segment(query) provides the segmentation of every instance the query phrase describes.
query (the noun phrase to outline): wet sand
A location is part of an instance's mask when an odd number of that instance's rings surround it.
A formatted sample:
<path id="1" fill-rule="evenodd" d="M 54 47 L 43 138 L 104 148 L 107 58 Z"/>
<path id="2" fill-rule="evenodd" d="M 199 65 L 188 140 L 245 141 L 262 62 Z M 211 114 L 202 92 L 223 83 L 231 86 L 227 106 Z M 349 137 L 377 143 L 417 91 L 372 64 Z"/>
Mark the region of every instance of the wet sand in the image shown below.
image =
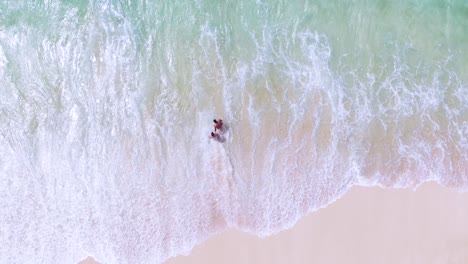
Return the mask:
<path id="1" fill-rule="evenodd" d="M 310 214 L 298 222 L 293 228 L 263 239 L 234 230 L 224 232 L 195 247 L 189 256 L 181 256 L 169 259 L 166 264 L 213 263 L 316 263 L 345 263 L 350 264 L 401 263 L 422 264 L 439 263 L 464 264 L 468 263 L 468 193 L 462 193 L 431 183 L 426 183 L 414 191 L 406 189 L 384 189 L 376 187 L 355 187 L 341 199 L 325 208 Z"/>

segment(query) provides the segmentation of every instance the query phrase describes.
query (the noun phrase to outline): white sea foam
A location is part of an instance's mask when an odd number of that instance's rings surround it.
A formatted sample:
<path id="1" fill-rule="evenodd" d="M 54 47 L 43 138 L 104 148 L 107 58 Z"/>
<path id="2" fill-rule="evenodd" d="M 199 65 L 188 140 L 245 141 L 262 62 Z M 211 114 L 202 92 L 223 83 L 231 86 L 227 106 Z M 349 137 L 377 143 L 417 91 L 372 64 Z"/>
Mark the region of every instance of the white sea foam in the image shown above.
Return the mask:
<path id="1" fill-rule="evenodd" d="M 301 217 L 335 201 L 354 185 L 397 187 L 414 187 L 426 181 L 433 181 L 462 190 L 468 189 L 468 91 L 464 65 L 448 48 L 443 55 L 429 53 L 416 43 L 411 45 L 396 37 L 384 35 L 391 41 L 380 46 L 383 37 L 376 33 L 378 40 L 369 39 L 369 50 L 374 45 L 382 49 L 364 52 L 343 47 L 348 30 L 341 30 L 340 42 L 333 37 L 341 24 L 338 19 L 336 28 L 321 27 L 321 20 L 313 22 L 314 10 L 324 6 L 300 7 L 301 15 L 288 20 L 279 5 L 243 1 L 231 8 L 199 0 L 194 7 L 182 3 L 134 5 L 93 3 L 81 6 L 77 4 L 28 5 L 19 1 L 16 6 L 0 6 L 6 13 L 0 14 L 0 190 L 0 263 L 74 263 L 89 254 L 106 263 L 159 263 L 171 256 L 190 251 L 193 245 L 231 226 L 263 237 L 290 227 Z M 223 143 L 209 139 L 213 118 L 224 118 Z M 13 14 L 16 8 L 22 9 L 35 23 L 21 17 L 10 22 L 3 14 Z M 465 51 L 456 54 L 467 57 Z"/>

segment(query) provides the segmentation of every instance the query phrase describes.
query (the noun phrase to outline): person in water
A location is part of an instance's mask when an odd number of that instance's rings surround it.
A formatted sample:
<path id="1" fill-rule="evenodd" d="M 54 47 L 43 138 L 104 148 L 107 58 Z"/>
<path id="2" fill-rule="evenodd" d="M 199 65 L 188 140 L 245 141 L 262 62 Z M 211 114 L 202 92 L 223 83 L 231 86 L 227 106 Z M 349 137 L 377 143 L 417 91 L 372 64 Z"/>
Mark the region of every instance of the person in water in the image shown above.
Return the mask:
<path id="1" fill-rule="evenodd" d="M 215 133 L 217 129 L 220 130 L 222 130 L 223 122 L 221 119 L 215 120 L 217 119 L 213 119 L 213 122 L 215 123 L 214 126 Z"/>
<path id="2" fill-rule="evenodd" d="M 211 132 L 210 138 L 213 139 L 219 140 L 219 134 L 217 133 Z"/>

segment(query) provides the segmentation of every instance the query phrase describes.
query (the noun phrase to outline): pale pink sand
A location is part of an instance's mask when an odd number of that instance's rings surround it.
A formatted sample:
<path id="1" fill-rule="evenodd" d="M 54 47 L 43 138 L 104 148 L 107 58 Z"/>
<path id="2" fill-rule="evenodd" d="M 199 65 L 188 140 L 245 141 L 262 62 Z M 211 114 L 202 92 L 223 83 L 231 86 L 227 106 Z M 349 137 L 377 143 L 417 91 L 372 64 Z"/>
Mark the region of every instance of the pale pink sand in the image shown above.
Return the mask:
<path id="1" fill-rule="evenodd" d="M 468 193 L 460 193 L 432 183 L 423 185 L 415 191 L 407 190 L 355 187 L 341 199 L 329 206 L 302 219 L 291 229 L 265 239 L 232 230 L 216 236 L 193 249 L 192 255 L 173 258 L 165 263 L 169 264 L 204 263 L 251 263 L 262 264 L 285 263 L 358 264 L 405 264 L 429 264 L 434 263 L 449 264 L 468 264 Z"/>
<path id="2" fill-rule="evenodd" d="M 80 264 L 98 264 L 98 262 L 96 262 L 93 258 L 89 257 L 87 257 L 87 258 L 77 263 Z"/>

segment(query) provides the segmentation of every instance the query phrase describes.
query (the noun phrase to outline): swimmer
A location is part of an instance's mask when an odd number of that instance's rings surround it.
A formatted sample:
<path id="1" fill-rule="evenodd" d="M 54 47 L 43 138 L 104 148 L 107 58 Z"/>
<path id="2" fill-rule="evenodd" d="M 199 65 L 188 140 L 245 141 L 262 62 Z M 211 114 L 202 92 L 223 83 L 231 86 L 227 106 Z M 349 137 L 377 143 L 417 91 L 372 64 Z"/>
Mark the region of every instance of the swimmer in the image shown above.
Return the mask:
<path id="1" fill-rule="evenodd" d="M 217 119 L 213 119 L 213 122 L 215 123 L 214 126 L 215 133 L 217 129 L 220 130 L 222 130 L 223 122 L 221 119 L 215 120 Z"/>
<path id="2" fill-rule="evenodd" d="M 211 132 L 210 137 L 212 139 L 220 140 L 219 139 L 219 134 L 217 133 Z"/>

